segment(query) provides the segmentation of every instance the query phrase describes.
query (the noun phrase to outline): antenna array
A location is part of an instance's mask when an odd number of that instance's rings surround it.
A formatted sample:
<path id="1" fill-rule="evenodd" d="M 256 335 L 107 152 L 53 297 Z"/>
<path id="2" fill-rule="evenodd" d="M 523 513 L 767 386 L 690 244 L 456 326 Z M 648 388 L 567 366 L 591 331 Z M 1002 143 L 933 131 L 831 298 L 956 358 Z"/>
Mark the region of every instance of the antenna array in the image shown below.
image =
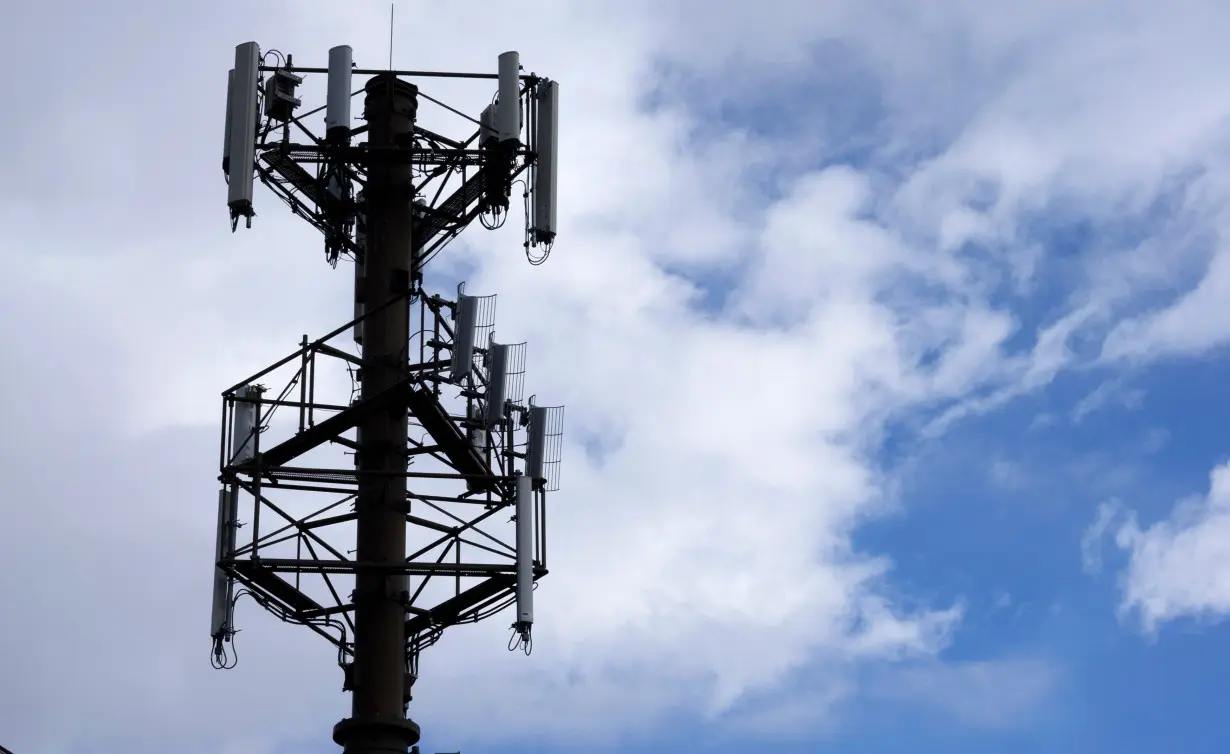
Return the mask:
<path id="1" fill-rule="evenodd" d="M 215 666 L 232 667 L 235 599 L 247 595 L 281 620 L 306 626 L 335 646 L 346 690 L 353 692 L 353 715 L 335 726 L 333 738 L 349 752 L 404 751 L 419 740 L 419 727 L 406 717 L 421 654 L 450 626 L 483 620 L 515 605 L 510 648 L 531 649 L 534 586 L 547 572 L 546 495 L 558 488 L 563 408 L 543 408 L 525 400 L 526 344 L 500 344 L 494 337 L 495 297 L 458 294 L 450 300 L 424 290 L 423 267 L 475 219 L 492 229 L 506 220 L 514 180 L 526 173 L 525 252 L 533 263 L 544 261 L 555 239 L 558 83 L 521 71 L 517 52 L 500 54 L 496 74 L 356 70 L 350 46 L 330 49 L 327 68 L 296 68 L 291 58 L 249 42 L 238 46 L 229 74 L 223 162 L 232 230 L 252 224 L 257 179 L 322 234 L 327 262 L 354 262 L 354 318 L 318 340 L 303 338 L 297 351 L 223 391 L 216 563 L 211 630 Z M 460 113 L 423 93 L 412 81 L 441 77 L 496 81 L 497 99 L 476 118 L 462 117 L 479 127 L 465 138 L 450 138 L 417 125 L 420 100 Z M 315 73 L 327 75 L 326 105 L 299 115 L 298 87 Z M 363 125 L 355 125 L 350 106 L 356 94 L 364 94 Z M 324 134 L 314 135 L 305 119 L 323 110 Z M 353 76 L 370 75 L 362 89 L 354 91 Z"/>

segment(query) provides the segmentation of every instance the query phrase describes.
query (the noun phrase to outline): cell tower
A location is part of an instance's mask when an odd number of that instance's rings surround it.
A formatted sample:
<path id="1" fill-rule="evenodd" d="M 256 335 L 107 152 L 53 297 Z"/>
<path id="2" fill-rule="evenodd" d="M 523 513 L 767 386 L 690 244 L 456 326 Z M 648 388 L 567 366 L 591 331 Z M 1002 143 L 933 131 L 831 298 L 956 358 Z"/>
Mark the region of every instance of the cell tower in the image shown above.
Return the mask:
<path id="1" fill-rule="evenodd" d="M 555 237 L 558 83 L 521 70 L 518 52 L 504 52 L 495 74 L 357 69 L 349 46 L 330 49 L 327 68 L 296 68 L 291 57 L 250 42 L 238 45 L 229 78 L 223 163 L 232 228 L 252 225 L 256 178 L 322 234 L 327 262 L 354 261 L 354 318 L 316 341 L 304 336 L 297 351 L 224 391 L 211 654 L 216 667 L 234 667 L 234 603 L 245 594 L 282 620 L 306 626 L 334 644 L 353 712 L 333 728 L 333 739 L 349 753 L 405 751 L 419 742 L 420 728 L 406 716 L 420 656 L 449 626 L 483 620 L 515 605 L 509 648 L 530 651 L 535 582 L 546 575 L 546 493 L 558 488 L 563 408 L 539 406 L 524 396 L 525 346 L 495 340 L 495 296 L 429 294 L 424 287 L 423 267 L 476 218 L 490 229 L 505 222 L 514 184 L 522 182 L 526 213 L 524 252 L 534 265 L 545 261 Z M 495 99 L 475 118 L 434 99 L 411 82 L 442 78 L 496 82 Z M 417 125 L 420 100 L 465 124 L 462 140 Z M 299 86 L 315 73 L 327 76 L 326 105 L 300 114 Z M 314 135 L 306 119 L 324 111 L 324 136 Z M 363 95 L 362 126 L 352 123 L 352 98 Z M 368 78 L 357 92 L 351 81 L 357 76 Z"/>

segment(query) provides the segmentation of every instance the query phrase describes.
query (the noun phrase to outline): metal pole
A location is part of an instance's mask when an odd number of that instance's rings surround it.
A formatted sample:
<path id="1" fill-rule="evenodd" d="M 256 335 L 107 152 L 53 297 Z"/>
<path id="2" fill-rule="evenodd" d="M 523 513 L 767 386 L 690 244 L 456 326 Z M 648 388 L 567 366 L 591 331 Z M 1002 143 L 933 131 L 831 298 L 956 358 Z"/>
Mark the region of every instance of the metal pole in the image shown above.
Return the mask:
<path id="1" fill-rule="evenodd" d="M 350 685 L 352 689 L 352 716 L 336 724 L 332 737 L 349 754 L 404 753 L 419 740 L 419 727 L 405 716 L 408 697 L 405 636 L 407 577 L 376 570 L 356 574 L 354 656 Z M 361 424 L 358 446 L 359 487 L 356 499 L 358 563 L 404 564 L 406 552 L 407 483 L 404 475 L 407 461 L 407 409 L 379 412 Z M 411 284 L 411 226 L 412 176 L 410 163 L 373 158 L 365 191 L 367 236 L 363 283 L 365 304 L 371 311 L 406 293 Z M 387 306 L 365 322 L 362 350 L 361 400 L 368 400 L 408 376 L 409 301 Z M 372 78 L 366 85 L 365 113 L 371 145 L 376 148 L 407 146 L 416 115 L 417 87 L 384 72 Z"/>

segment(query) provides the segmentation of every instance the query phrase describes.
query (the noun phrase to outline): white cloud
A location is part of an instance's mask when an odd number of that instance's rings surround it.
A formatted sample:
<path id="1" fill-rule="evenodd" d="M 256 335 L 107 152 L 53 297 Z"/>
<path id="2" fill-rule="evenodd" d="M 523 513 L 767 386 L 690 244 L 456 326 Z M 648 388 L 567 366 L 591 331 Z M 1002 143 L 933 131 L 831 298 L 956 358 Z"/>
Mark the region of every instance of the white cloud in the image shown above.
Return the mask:
<path id="1" fill-rule="evenodd" d="M 1154 632 L 1161 624 L 1183 617 L 1218 619 L 1230 613 L 1230 465 L 1222 465 L 1213 470 L 1206 496 L 1180 501 L 1168 517 L 1142 528 L 1132 513 L 1114 532 L 1115 542 L 1130 558 L 1123 575 L 1122 609 L 1138 616 L 1145 631 Z M 1106 530 L 1112 513 L 1104 507 L 1089 536 L 1096 536 Z"/>
<path id="2" fill-rule="evenodd" d="M 997 729 L 1028 727 L 1039 718 L 1062 676 L 1061 669 L 1052 662 L 1036 659 L 1015 659 L 990 662 L 935 664 L 905 668 L 886 674 L 876 689 L 877 694 L 888 700 L 918 703 L 951 717 L 970 727 L 993 730 Z"/>
<path id="3" fill-rule="evenodd" d="M 1226 315 L 1223 303 L 1230 292 L 1230 255 L 1220 248 L 1209 265 L 1207 272 L 1196 288 L 1184 294 L 1170 307 L 1124 322 L 1111 332 L 1106 341 L 1104 351 L 1106 358 L 1115 359 L 1141 355 L 1198 354 L 1211 348 L 1223 345 L 1230 336 L 1230 316 Z"/>
<path id="4" fill-rule="evenodd" d="M 1082 566 L 1086 573 L 1093 575 L 1100 573 L 1103 564 L 1102 557 L 1106 535 L 1121 513 L 1121 507 L 1115 503 L 1105 503 L 1099 506 L 1096 519 L 1082 536 L 1081 545 Z"/>
<path id="5" fill-rule="evenodd" d="M 1074 406 L 1071 413 L 1071 420 L 1074 424 L 1078 424 L 1089 415 L 1112 405 L 1129 409 L 1138 409 L 1144 399 L 1145 391 L 1127 389 L 1121 381 L 1113 380 L 1101 384 L 1089 393 Z"/>

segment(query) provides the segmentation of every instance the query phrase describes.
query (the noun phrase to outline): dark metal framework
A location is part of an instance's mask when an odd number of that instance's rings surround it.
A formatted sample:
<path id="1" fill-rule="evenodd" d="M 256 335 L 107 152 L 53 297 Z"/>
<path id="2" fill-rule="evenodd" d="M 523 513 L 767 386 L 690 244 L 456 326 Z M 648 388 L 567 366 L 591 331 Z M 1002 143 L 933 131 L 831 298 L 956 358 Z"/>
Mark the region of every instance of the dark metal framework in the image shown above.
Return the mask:
<path id="1" fill-rule="evenodd" d="M 382 751 L 418 741 L 418 727 L 404 716 L 422 650 L 437 642 L 446 627 L 483 620 L 514 604 L 547 572 L 546 492 L 557 488 L 562 407 L 543 409 L 523 400 L 524 345 L 498 346 L 489 340 L 493 319 L 472 322 L 472 359 L 458 368 L 454 354 L 460 303 L 425 291 L 423 267 L 476 218 L 492 229 L 507 219 L 514 182 L 538 160 L 538 87 L 552 83 L 531 74 L 503 80 L 502 92 L 517 92 L 528 140 L 498 139 L 491 127 L 419 91 L 407 78 L 498 79 L 494 74 L 352 70 L 372 77 L 365 87 L 367 124 L 316 137 L 303 121 L 326 108 L 294 114 L 293 88 L 303 74 L 329 72 L 320 68 L 295 68 L 277 52 L 261 56 L 259 91 L 266 98 L 265 75 L 291 82 L 289 94 L 264 112 L 255 129 L 254 176 L 324 236 L 327 262 L 335 266 L 342 257 L 356 262 L 356 317 L 319 339 L 304 337 L 296 351 L 222 392 L 218 576 L 215 586 L 214 664 L 229 668 L 233 602 L 247 595 L 283 621 L 307 626 L 335 646 L 346 690 L 355 691 L 355 716 L 337 725 L 333 737 L 350 751 Z M 462 141 L 416 125 L 419 100 L 436 104 L 480 127 Z M 555 235 L 530 228 L 527 175 L 525 248 L 542 245 L 544 260 Z M 528 652 L 532 610 L 515 624 L 513 640 Z M 501 389 L 491 390 L 493 351 L 498 348 L 503 371 Z M 404 673 L 386 670 L 404 634 Z M 232 225 L 255 212 L 232 205 Z M 359 355 L 348 349 L 347 332 L 363 345 Z M 406 547 L 392 532 L 404 519 Z M 217 618 L 219 594 L 225 595 L 226 618 Z M 532 531 L 511 521 L 532 515 Z M 527 445 L 536 431 L 537 451 L 527 458 Z M 276 53 L 279 65 L 262 64 Z"/>
<path id="2" fill-rule="evenodd" d="M 378 313 L 373 310 L 313 342 L 304 337 L 299 349 L 224 391 L 219 462 L 221 483 L 241 489 L 247 501 L 242 533 L 231 556 L 219 562 L 248 595 L 284 621 L 306 625 L 335 645 L 344 666 L 353 654 L 353 604 L 335 578 L 373 569 L 418 578 L 407 600 L 407 660 L 415 668 L 419 651 L 435 643 L 446 626 L 476 622 L 512 605 L 515 547 L 507 532 L 492 532 L 506 520 L 513 497 L 514 468 L 524 456 L 523 423 L 526 409 L 514 394 L 508 415 L 479 455 L 468 437 L 474 426 L 467 413 L 449 411 L 442 400 L 446 346 L 454 336 L 446 315 L 456 302 L 419 296 L 417 358 L 407 361 L 403 383 L 366 401 L 324 400 L 317 375 L 333 372 L 356 372 L 362 360 L 335 343 L 356 324 Z M 354 504 L 362 471 L 337 465 L 304 465 L 300 459 L 314 451 L 333 449 L 335 458 L 359 449 L 352 431 L 368 416 L 397 405 L 410 409 L 412 434 L 404 478 L 435 487 L 462 486 L 460 493 L 408 492 L 406 524 L 428 536 L 399 566 L 355 562 L 330 535 L 356 520 Z M 547 575 L 545 492 L 558 487 L 553 469 L 536 487 L 534 579 Z M 248 403 L 257 406 L 259 430 L 251 435 L 253 460 L 236 463 L 235 407 Z M 480 368 L 473 369 L 466 404 L 483 406 L 485 376 Z M 277 395 L 262 388 L 258 397 L 245 397 L 244 388 L 269 382 L 280 375 Z M 330 499 L 322 505 L 306 504 L 307 495 L 296 494 L 293 505 L 279 503 L 279 495 L 310 492 L 313 499 Z M 447 593 L 426 591 L 433 582 L 447 586 Z M 314 589 L 304 583 L 311 576 L 319 579 Z M 475 348 L 480 359 L 487 349 Z"/>
<path id="3" fill-rule="evenodd" d="M 414 206 L 416 228 L 412 242 L 420 268 L 483 213 L 495 207 L 508 210 L 508 189 L 537 159 L 537 90 L 546 80 L 533 74 L 522 76 L 521 100 L 526 119 L 527 142 L 508 155 L 500 154 L 493 144 L 484 146 L 485 133 L 480 121 L 420 92 L 419 97 L 440 106 L 479 127 L 461 142 L 416 125 L 411 143 L 393 148 L 377 148 L 365 143 L 356 144 L 332 142 L 312 134 L 303 120 L 324 110 L 322 106 L 280 122 L 266 121 L 259 130 L 256 169 L 259 180 L 325 237 L 328 262 L 335 265 L 340 255 L 353 258 L 358 248 L 353 236 L 354 223 L 360 212 L 361 199 L 329 193 L 330 180 L 337 179 L 363 188 L 367 182 L 367 166 L 375 162 L 399 162 L 412 164 L 415 178 L 414 195 L 423 199 Z M 395 72 L 397 76 L 495 79 L 493 74 L 407 72 Z M 298 73 L 321 73 L 327 69 L 260 66 L 262 73 L 288 69 Z M 367 132 L 367 125 L 350 130 L 353 137 Z M 525 247 L 538 244 L 527 231 Z M 355 74 L 375 73 L 361 68 Z"/>

